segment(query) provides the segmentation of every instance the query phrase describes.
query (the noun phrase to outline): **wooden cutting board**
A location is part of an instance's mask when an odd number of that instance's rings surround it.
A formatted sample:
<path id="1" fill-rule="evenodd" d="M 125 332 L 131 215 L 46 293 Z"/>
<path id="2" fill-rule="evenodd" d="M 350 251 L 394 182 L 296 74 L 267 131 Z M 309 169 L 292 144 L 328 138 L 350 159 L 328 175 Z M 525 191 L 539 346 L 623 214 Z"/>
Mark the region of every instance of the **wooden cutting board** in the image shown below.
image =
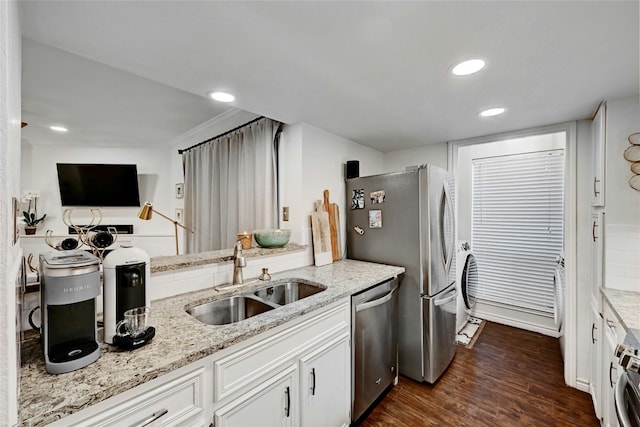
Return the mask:
<path id="1" fill-rule="evenodd" d="M 338 206 L 334 203 L 330 203 L 329 196 L 329 190 L 324 190 L 324 210 L 328 213 L 329 217 L 330 236 L 332 257 L 333 261 L 341 260 L 340 248 L 341 244 L 339 238 L 339 217 Z"/>
<path id="2" fill-rule="evenodd" d="M 329 219 L 329 215 L 323 208 L 322 203 L 319 199 L 315 204 L 315 210 L 311 215 L 312 234 L 314 254 L 314 262 L 316 266 L 320 266 L 329 264 L 333 262 L 331 244 Z"/>

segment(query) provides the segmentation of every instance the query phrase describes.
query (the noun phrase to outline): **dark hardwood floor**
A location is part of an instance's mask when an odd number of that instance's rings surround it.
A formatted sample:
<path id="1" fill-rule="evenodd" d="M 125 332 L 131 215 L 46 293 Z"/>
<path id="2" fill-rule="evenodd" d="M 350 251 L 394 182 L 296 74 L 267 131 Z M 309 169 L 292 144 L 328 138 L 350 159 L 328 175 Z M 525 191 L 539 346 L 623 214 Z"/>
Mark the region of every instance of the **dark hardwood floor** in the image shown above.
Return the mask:
<path id="1" fill-rule="evenodd" d="M 392 388 L 386 396 L 361 424 L 362 427 L 394 426 L 591 426 L 599 426 L 588 394 L 564 385 L 563 368 L 558 339 L 493 323 L 487 323 L 472 350 L 459 346 L 453 362 L 440 380 L 433 386 L 401 377 L 398 385 Z"/>

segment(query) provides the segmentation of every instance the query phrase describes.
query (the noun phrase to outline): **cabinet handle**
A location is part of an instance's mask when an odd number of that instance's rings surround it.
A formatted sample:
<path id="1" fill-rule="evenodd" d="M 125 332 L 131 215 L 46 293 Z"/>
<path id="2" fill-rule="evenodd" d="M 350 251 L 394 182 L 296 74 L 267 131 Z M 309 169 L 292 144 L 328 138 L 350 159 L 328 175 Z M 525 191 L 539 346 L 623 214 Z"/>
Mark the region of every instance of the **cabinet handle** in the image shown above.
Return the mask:
<path id="1" fill-rule="evenodd" d="M 594 343 L 595 344 L 597 340 L 596 339 L 594 333 L 597 329 L 595 322 L 593 323 L 592 324 L 592 329 L 591 333 L 592 337 L 592 343 Z"/>
<path id="2" fill-rule="evenodd" d="M 614 366 L 613 362 L 610 362 L 609 376 L 610 386 L 612 389 L 614 386 L 614 384 L 612 376 L 612 370 L 617 370 Z"/>
<path id="3" fill-rule="evenodd" d="M 312 378 L 312 387 L 311 385 L 312 396 L 316 395 L 315 394 L 316 384 L 316 379 L 315 368 L 312 368 L 311 372 Z"/>
<path id="4" fill-rule="evenodd" d="M 600 192 L 598 191 L 597 190 L 597 186 L 595 185 L 601 181 L 595 177 L 594 176 L 593 187 L 594 196 L 597 197 Z"/>
<path id="5" fill-rule="evenodd" d="M 614 329 L 616 325 L 616 322 L 612 320 L 608 319 L 606 319 L 606 322 L 609 328 Z"/>
<path id="6" fill-rule="evenodd" d="M 285 412 L 287 419 L 290 415 L 290 388 L 288 385 L 285 390 L 286 399 L 286 403 Z"/>
<path id="7" fill-rule="evenodd" d="M 595 230 L 596 231 L 597 226 L 596 221 L 593 221 L 592 230 L 592 234 L 593 242 L 595 242 L 597 238 L 596 234 Z"/>
<path id="8" fill-rule="evenodd" d="M 139 423 L 138 424 L 134 424 L 134 427 L 142 427 L 147 426 L 157 420 L 163 416 L 168 413 L 168 409 L 163 408 L 162 409 L 150 415 L 150 416 Z"/>

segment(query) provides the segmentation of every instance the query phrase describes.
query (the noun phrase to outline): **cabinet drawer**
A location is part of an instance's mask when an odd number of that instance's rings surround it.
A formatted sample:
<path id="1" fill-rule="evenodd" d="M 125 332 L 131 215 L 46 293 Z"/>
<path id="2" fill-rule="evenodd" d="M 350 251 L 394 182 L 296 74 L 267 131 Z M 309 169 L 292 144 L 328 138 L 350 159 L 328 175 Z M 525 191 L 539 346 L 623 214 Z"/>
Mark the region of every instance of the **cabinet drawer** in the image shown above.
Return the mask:
<path id="1" fill-rule="evenodd" d="M 342 329 L 348 332 L 350 319 L 350 306 L 345 303 L 329 309 L 318 315 L 305 320 L 257 343 L 229 355 L 214 362 L 214 396 L 215 402 L 221 400 L 244 387 L 262 380 L 267 377 L 306 348 L 326 336 L 333 334 Z"/>
<path id="2" fill-rule="evenodd" d="M 61 420 L 61 425 L 113 427 L 142 425 L 157 416 L 156 421 L 150 425 L 159 426 L 198 425 L 198 419 L 204 415 L 204 402 L 202 391 L 205 369 L 201 367 L 174 380 L 160 385 L 156 388 L 128 399 L 123 403 L 110 405 L 108 400 L 89 410 L 94 414 L 79 420 L 71 420 L 72 416 Z"/>
<path id="3" fill-rule="evenodd" d="M 626 333 L 623 327 L 618 318 L 615 314 L 612 308 L 608 304 L 604 304 L 604 327 L 605 333 L 609 334 L 612 341 L 618 344 L 622 343 L 623 340 Z"/>

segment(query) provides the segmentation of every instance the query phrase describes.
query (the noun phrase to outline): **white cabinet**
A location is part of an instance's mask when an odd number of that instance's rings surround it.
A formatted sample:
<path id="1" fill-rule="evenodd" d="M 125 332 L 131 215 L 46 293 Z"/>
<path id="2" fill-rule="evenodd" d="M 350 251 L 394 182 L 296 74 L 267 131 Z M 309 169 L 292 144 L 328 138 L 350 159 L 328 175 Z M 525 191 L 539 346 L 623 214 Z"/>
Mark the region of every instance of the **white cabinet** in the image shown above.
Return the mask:
<path id="1" fill-rule="evenodd" d="M 156 379 L 55 422 L 50 426 L 98 426 L 102 427 L 137 426 L 146 425 L 151 422 L 153 426 L 209 426 L 208 417 L 206 410 L 205 386 L 207 375 L 204 365 L 197 363 Z"/>
<path id="2" fill-rule="evenodd" d="M 344 333 L 313 350 L 300 359 L 301 385 L 300 395 L 301 407 L 301 425 L 314 427 L 337 426 L 350 425 L 350 410 L 351 388 L 349 334 Z"/>
<path id="3" fill-rule="evenodd" d="M 602 103 L 599 107 L 592 122 L 591 132 L 592 134 L 592 185 L 593 185 L 591 198 L 592 206 L 597 207 L 601 207 L 605 206 L 605 169 L 606 129 L 606 104 Z"/>
<path id="4" fill-rule="evenodd" d="M 603 282 L 603 270 L 604 230 L 604 212 L 592 212 L 591 235 L 591 281 L 592 289 L 591 291 L 592 299 L 600 300 L 600 292 Z M 599 305 L 597 309 L 601 309 Z"/>
<path id="5" fill-rule="evenodd" d="M 601 384 L 602 348 L 602 319 L 599 311 L 592 300 L 591 309 L 591 319 L 592 323 L 591 330 L 591 339 L 590 352 L 591 358 L 589 391 L 592 397 L 596 417 L 600 419 L 602 418 L 602 401 Z"/>
<path id="6" fill-rule="evenodd" d="M 274 377 L 247 393 L 235 399 L 215 412 L 214 417 L 214 426 L 219 427 L 246 427 L 250 426 L 273 427 L 287 427 L 298 426 L 298 395 L 297 391 L 298 377 L 298 369 L 296 365 L 292 365 Z"/>
<path id="7" fill-rule="evenodd" d="M 602 425 L 606 427 L 618 427 L 618 422 L 615 410 L 614 396 L 615 392 L 615 386 L 620 370 L 618 367 L 618 359 L 615 355 L 615 351 L 617 346 L 624 336 L 624 330 L 613 313 L 612 309 L 606 304 L 604 304 L 604 320 L 603 324 L 602 353 L 601 390 L 602 406 Z"/>
<path id="8" fill-rule="evenodd" d="M 157 416 L 152 426 L 210 426 L 213 421 L 215 426 L 280 426 L 348 426 L 350 421 L 351 387 L 350 334 L 350 301 L 349 297 L 290 321 L 169 373 L 68 416 L 52 424 L 56 427 L 77 426 L 106 426 L 141 425 Z"/>
<path id="9" fill-rule="evenodd" d="M 350 421 L 351 387 L 350 336 L 350 306 L 349 299 L 320 310 L 320 314 L 308 317 L 259 340 L 249 342 L 234 351 L 218 357 L 213 361 L 214 377 L 214 388 L 213 419 L 215 427 L 228 426 L 348 426 Z"/>

